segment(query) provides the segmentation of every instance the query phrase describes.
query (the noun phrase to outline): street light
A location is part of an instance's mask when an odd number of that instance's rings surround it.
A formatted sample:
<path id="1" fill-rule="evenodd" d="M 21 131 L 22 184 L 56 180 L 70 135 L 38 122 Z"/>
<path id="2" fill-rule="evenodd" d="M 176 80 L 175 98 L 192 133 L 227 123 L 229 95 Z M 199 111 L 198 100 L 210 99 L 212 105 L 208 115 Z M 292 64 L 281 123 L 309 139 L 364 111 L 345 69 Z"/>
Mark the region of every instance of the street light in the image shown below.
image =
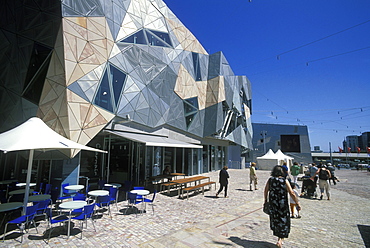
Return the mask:
<path id="1" fill-rule="evenodd" d="M 263 142 L 264 148 L 264 155 L 266 152 L 266 145 L 265 138 L 267 134 L 267 131 L 261 131 L 260 136 L 261 134 Z"/>

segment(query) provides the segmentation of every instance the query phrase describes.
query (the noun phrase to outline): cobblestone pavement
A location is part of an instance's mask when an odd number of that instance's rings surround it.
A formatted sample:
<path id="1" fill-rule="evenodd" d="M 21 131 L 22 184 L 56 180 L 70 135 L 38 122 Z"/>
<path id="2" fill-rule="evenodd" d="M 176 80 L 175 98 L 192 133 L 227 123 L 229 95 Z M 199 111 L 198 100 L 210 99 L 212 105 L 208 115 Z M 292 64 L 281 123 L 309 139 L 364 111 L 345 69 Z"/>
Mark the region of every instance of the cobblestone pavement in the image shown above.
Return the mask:
<path id="1" fill-rule="evenodd" d="M 155 201 L 153 214 L 151 206 L 147 205 L 145 213 L 136 215 L 131 211 L 124 215 L 128 203 L 124 201 L 118 203 L 118 211 L 115 205 L 111 206 L 112 214 L 112 220 L 106 213 L 95 221 L 96 233 L 90 222 L 84 231 L 82 240 L 77 221 L 71 233 L 71 237 L 67 240 L 64 227 L 55 227 L 48 245 L 43 234 L 48 229 L 46 221 L 39 222 L 37 234 L 34 228 L 24 235 L 24 240 L 22 244 L 12 239 L 18 235 L 9 232 L 6 237 L 5 242 L 0 243 L 0 247 L 133 247 L 137 248 L 185 247 L 275 247 L 276 239 L 269 228 L 268 216 L 262 212 L 263 194 L 264 185 L 269 175 L 269 171 L 256 171 L 259 178 L 259 190 L 249 192 L 249 169 L 236 170 L 229 169 L 230 178 L 229 191 L 229 198 L 216 198 L 214 186 L 203 194 L 191 195 L 188 200 L 183 200 L 174 195 L 157 194 Z M 335 175 L 340 179 L 339 183 L 331 188 L 331 201 L 312 199 L 300 198 L 302 209 L 302 219 L 292 219 L 292 226 L 290 236 L 284 243 L 284 247 L 363 247 L 370 246 L 370 199 L 369 195 L 370 173 L 365 171 L 338 170 Z M 218 171 L 203 174 L 218 182 Z"/>

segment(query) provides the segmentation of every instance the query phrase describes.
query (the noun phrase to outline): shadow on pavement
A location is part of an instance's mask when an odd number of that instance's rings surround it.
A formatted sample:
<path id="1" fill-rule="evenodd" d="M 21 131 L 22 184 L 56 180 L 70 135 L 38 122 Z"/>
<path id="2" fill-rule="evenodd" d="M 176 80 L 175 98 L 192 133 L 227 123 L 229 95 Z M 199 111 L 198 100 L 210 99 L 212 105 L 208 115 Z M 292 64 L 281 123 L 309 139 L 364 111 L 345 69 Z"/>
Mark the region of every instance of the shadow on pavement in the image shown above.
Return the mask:
<path id="1" fill-rule="evenodd" d="M 261 241 L 257 241 L 242 239 L 238 237 L 230 237 L 229 239 L 234 243 L 243 247 L 254 247 L 252 248 L 267 247 L 276 248 L 276 245 L 269 242 Z"/>
<path id="2" fill-rule="evenodd" d="M 370 247 L 370 226 L 366 225 L 357 225 L 360 233 L 364 242 L 364 243 L 366 247 Z"/>

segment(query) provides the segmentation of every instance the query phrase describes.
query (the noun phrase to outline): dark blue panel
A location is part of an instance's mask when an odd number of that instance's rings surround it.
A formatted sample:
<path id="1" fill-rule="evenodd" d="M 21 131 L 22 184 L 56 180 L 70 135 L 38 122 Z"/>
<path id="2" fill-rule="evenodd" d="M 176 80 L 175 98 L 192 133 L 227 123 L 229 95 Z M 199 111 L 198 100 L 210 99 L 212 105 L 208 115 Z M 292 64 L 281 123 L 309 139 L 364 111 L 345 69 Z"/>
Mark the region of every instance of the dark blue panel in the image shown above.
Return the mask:
<path id="1" fill-rule="evenodd" d="M 196 81 L 200 81 L 202 80 L 201 73 L 199 57 L 199 54 L 197 53 L 192 53 L 193 63 L 195 79 Z"/>
<path id="2" fill-rule="evenodd" d="M 108 75 L 107 70 L 106 70 L 102 79 L 97 93 L 95 97 L 94 104 L 95 104 L 111 112 L 113 112 L 112 97 L 110 90 L 109 83 Z"/>
<path id="3" fill-rule="evenodd" d="M 110 66 L 110 77 L 112 81 L 112 86 L 114 97 L 115 103 L 117 106 L 119 99 L 120 95 L 125 82 L 126 76 L 127 75 L 115 67 L 111 65 Z"/>
<path id="4" fill-rule="evenodd" d="M 141 30 L 136 33 L 132 35 L 121 41 L 121 42 L 137 44 L 147 44 L 147 41 L 143 30 Z"/>
<path id="5" fill-rule="evenodd" d="M 172 43 L 170 37 L 168 33 L 166 33 L 158 31 L 150 30 L 146 30 L 150 32 L 147 33 L 148 37 L 149 40 L 149 33 L 152 33 L 153 34 L 163 42 L 160 43 L 164 44 L 159 46 L 163 46 L 168 47 L 168 46 L 172 47 Z"/>

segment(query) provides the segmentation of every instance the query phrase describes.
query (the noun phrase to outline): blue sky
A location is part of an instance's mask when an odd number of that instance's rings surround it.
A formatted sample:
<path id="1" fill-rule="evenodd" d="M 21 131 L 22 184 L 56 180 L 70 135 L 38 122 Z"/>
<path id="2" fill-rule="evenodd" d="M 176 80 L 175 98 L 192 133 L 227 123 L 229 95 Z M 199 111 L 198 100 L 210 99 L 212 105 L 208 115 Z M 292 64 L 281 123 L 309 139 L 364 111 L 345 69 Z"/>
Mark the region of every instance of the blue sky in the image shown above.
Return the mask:
<path id="1" fill-rule="evenodd" d="M 223 52 L 236 75 L 246 75 L 252 83 L 252 122 L 300 125 L 308 125 L 311 147 L 318 145 L 325 151 L 329 151 L 329 141 L 333 150 L 338 151 L 338 146 L 342 147 L 342 142 L 346 135 L 359 135 L 370 130 L 370 0 L 364 0 L 312 0 L 308 1 L 286 0 L 273 1 L 269 0 L 193 0 L 182 1 L 176 0 L 163 0 L 182 22 L 197 38 L 209 53 Z"/>

